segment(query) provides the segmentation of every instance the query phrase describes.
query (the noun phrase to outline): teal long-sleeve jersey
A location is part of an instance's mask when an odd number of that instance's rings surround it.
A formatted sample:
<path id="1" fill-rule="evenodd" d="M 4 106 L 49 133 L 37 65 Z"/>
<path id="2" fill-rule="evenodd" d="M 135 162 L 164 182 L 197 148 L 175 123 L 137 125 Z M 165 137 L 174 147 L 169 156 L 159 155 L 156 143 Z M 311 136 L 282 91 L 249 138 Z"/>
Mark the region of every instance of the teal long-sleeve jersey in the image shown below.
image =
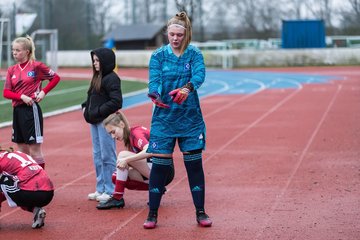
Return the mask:
<path id="1" fill-rule="evenodd" d="M 197 89 L 202 85 L 205 80 L 205 66 L 203 56 L 199 49 L 193 45 L 189 45 L 182 55 L 178 58 L 173 52 L 169 44 L 158 49 L 152 54 L 149 65 L 149 93 L 157 92 L 160 94 L 162 101 L 170 106 L 170 108 L 162 108 L 155 106 L 153 113 L 151 127 L 151 134 L 161 137 L 184 137 L 197 136 L 201 134 L 205 134 L 205 125 L 202 114 Z M 194 90 L 190 92 L 187 99 L 180 105 L 173 102 L 168 92 L 181 87 L 189 82 L 193 83 Z"/>

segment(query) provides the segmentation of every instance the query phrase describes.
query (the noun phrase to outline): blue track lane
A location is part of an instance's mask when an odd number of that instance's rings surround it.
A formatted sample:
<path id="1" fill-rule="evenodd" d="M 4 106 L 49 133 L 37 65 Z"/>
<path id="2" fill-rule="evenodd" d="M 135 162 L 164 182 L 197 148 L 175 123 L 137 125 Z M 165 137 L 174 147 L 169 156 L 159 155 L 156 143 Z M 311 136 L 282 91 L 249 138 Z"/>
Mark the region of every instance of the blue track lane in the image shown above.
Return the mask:
<path id="1" fill-rule="evenodd" d="M 331 80 L 339 80 L 338 76 L 293 73 L 256 72 L 246 71 L 223 71 L 209 70 L 206 74 L 206 79 L 204 83 L 198 91 L 199 95 L 201 98 L 213 95 L 226 94 L 249 94 L 266 89 L 277 89 L 300 88 L 305 84 L 318 83 L 327 83 Z M 123 109 L 129 108 L 151 102 L 150 101 L 147 96 L 147 90 L 143 90 L 129 95 L 124 95 L 124 104 Z"/>

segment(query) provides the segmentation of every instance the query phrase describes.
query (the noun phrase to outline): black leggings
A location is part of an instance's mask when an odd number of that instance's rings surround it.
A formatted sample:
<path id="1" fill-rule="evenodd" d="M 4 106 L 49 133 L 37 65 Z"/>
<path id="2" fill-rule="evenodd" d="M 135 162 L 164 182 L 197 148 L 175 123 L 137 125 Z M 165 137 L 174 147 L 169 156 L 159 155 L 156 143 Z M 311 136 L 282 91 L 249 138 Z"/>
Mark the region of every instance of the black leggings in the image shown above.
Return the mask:
<path id="1" fill-rule="evenodd" d="M 8 194 L 13 201 L 20 207 L 27 210 L 28 211 L 32 212 L 33 208 L 36 207 L 43 207 L 49 204 L 53 198 L 54 194 L 54 191 L 31 191 L 21 190 L 14 193 L 8 193 Z"/>

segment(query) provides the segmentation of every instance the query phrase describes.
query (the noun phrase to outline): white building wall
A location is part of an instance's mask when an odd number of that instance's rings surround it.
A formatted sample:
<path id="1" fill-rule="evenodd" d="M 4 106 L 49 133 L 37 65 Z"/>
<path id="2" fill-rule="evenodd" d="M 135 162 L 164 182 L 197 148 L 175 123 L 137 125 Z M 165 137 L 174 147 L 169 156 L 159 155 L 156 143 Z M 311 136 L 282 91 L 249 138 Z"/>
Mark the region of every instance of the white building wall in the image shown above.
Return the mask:
<path id="1" fill-rule="evenodd" d="M 287 49 L 265 50 L 204 50 L 203 53 L 207 67 L 222 68 L 257 67 L 266 67 L 305 66 L 347 65 L 360 65 L 360 48 L 330 48 L 328 49 L 297 49 L 291 50 Z M 124 51 L 116 51 L 116 56 L 118 67 L 147 67 L 149 62 L 152 51 L 148 50 L 141 50 L 131 51 L 128 50 Z M 90 51 L 58 51 L 58 67 L 91 67 L 91 62 Z"/>

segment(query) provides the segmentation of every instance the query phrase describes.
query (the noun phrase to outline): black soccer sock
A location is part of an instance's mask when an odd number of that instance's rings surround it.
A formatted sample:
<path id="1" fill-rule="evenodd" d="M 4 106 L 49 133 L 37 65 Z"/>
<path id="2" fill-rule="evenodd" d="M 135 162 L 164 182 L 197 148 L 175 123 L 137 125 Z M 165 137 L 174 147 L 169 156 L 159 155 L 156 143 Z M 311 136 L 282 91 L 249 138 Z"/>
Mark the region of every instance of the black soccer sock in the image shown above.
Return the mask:
<path id="1" fill-rule="evenodd" d="M 189 154 L 184 154 L 184 161 L 187 172 L 189 184 L 193 200 L 194 205 L 197 210 L 203 210 L 204 208 L 205 194 L 205 182 L 203 169 L 202 164 L 202 153 L 197 151 Z"/>
<path id="2" fill-rule="evenodd" d="M 161 200 L 165 187 L 166 181 L 170 172 L 171 172 L 172 164 L 172 158 L 168 158 L 152 157 L 152 166 L 150 174 L 149 185 L 149 205 L 150 211 L 157 211 L 160 205 Z"/>

